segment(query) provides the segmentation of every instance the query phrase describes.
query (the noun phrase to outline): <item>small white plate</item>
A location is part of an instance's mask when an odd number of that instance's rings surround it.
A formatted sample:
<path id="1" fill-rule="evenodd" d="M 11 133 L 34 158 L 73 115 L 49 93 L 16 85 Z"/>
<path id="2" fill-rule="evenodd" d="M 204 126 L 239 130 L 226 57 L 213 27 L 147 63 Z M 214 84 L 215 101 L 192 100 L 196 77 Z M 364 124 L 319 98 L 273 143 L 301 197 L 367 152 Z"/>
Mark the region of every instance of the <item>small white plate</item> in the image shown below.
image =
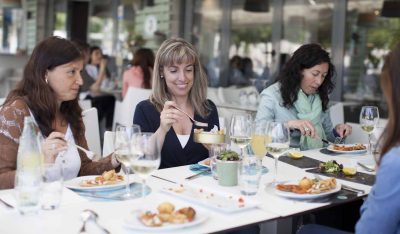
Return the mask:
<path id="1" fill-rule="evenodd" d="M 80 191 L 101 191 L 114 190 L 122 188 L 125 186 L 126 182 L 125 180 L 120 182 L 116 184 L 105 185 L 88 187 L 84 187 L 80 185 L 83 180 L 91 180 L 96 179 L 94 178 L 98 176 L 84 176 L 80 177 L 77 177 L 70 180 L 64 182 L 64 186 L 70 189 Z"/>
<path id="2" fill-rule="evenodd" d="M 329 190 L 329 191 L 317 194 L 299 194 L 291 192 L 287 192 L 279 190 L 275 188 L 275 194 L 276 194 L 282 197 L 294 199 L 305 200 L 314 199 L 323 197 L 339 192 L 341 189 L 341 184 L 337 183 L 335 189 Z M 298 184 L 298 181 L 289 181 L 291 182 L 287 182 L 284 184 Z"/>
<path id="3" fill-rule="evenodd" d="M 362 154 L 367 152 L 367 150 L 366 149 L 362 150 L 343 151 L 339 150 L 335 150 L 333 147 L 333 145 L 329 145 L 327 148 L 327 150 L 337 153 L 350 154 Z M 353 146 L 356 144 L 339 144 L 337 145 L 344 146 Z"/>
<path id="4" fill-rule="evenodd" d="M 222 192 L 220 191 L 214 191 L 203 187 L 194 185 L 182 184 L 172 187 L 164 188 L 160 191 L 162 191 L 173 196 L 213 209 L 217 211 L 228 213 L 238 212 L 254 208 L 258 206 L 259 202 L 251 199 L 245 196 Z"/>
<path id="5" fill-rule="evenodd" d="M 210 162 L 211 164 L 210 160 L 212 159 L 209 158 L 207 158 L 203 160 L 198 162 L 197 164 L 201 165 L 202 166 L 210 168 Z M 205 163 L 209 162 L 208 163 L 208 164 Z"/>
<path id="6" fill-rule="evenodd" d="M 129 214 L 129 216 L 125 217 L 124 221 L 124 225 L 129 228 L 134 230 L 146 232 L 160 232 L 174 230 L 191 227 L 194 226 L 198 225 L 204 222 L 208 219 L 208 215 L 204 213 L 198 212 L 198 210 L 196 210 L 196 215 L 193 221 L 187 223 L 179 224 L 174 224 L 168 223 L 161 225 L 163 226 L 156 227 L 152 227 L 144 225 L 138 218 L 139 212 L 141 211 L 134 211 Z"/>

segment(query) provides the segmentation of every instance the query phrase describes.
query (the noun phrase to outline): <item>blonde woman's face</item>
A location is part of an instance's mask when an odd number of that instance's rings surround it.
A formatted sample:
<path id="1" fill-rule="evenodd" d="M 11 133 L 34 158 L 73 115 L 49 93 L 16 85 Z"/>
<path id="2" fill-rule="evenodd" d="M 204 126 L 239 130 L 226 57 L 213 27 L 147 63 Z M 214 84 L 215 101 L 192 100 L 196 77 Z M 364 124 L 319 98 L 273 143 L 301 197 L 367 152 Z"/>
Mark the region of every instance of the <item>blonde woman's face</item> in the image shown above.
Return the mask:
<path id="1" fill-rule="evenodd" d="M 193 85 L 194 75 L 194 67 L 193 63 L 183 63 L 181 64 L 175 64 L 171 66 L 164 66 L 162 72 L 169 92 L 172 96 L 179 97 L 187 97 Z"/>

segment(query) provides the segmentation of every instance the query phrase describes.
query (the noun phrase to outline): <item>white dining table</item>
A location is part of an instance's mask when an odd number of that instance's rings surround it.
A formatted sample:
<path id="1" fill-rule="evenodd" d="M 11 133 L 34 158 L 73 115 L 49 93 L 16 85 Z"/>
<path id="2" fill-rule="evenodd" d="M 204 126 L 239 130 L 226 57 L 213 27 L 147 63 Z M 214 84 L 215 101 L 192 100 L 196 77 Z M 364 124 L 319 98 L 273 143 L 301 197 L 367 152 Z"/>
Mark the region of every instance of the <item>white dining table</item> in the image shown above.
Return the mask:
<path id="1" fill-rule="evenodd" d="M 143 231 L 128 228 L 125 224 L 125 220 L 135 218 L 134 211 L 154 208 L 159 204 L 166 201 L 173 203 L 177 207 L 192 206 L 197 212 L 207 218 L 204 222 L 195 226 L 173 230 L 167 233 L 209 233 L 235 229 L 249 225 L 261 223 L 308 212 L 330 206 L 330 202 L 315 202 L 292 200 L 276 195 L 273 189 L 265 185 L 272 180 L 272 173 L 268 172 L 262 176 L 258 193 L 254 196 L 249 196 L 245 198 L 259 203 L 258 207 L 238 212 L 225 212 L 215 209 L 211 209 L 198 203 L 187 200 L 162 192 L 163 189 L 185 183 L 200 186 L 204 186 L 207 190 L 233 194 L 240 197 L 240 186 L 228 187 L 219 186 L 217 181 L 210 176 L 201 176 L 188 182 L 183 179 L 196 173 L 191 171 L 189 166 L 182 166 L 155 171 L 154 176 L 149 177 L 147 184 L 153 191 L 146 197 L 123 201 L 97 200 L 84 198 L 69 190 L 64 191 L 63 202 L 58 209 L 51 211 L 40 210 L 37 215 L 20 215 L 16 209 L 8 209 L 0 203 L 0 233 L 78 233 L 82 225 L 80 214 L 85 209 L 92 209 L 99 214 L 98 223 L 113 233 L 143 233 Z M 308 173 L 303 169 L 298 168 L 279 161 L 278 181 L 298 180 L 305 176 L 313 178 L 312 174 Z M 332 156 L 324 155 L 317 150 L 303 151 L 306 156 L 323 161 L 334 159 L 341 163 L 347 163 L 356 160 L 366 160 L 371 156 L 365 155 L 346 155 Z M 370 192 L 371 186 L 340 180 L 339 182 L 356 188 L 365 190 L 366 194 L 360 195 L 360 199 Z M 11 199 L 15 190 L 2 190 L 0 194 L 0 198 Z M 262 164 L 271 170 L 273 164 L 273 159 L 265 157 Z M 88 225 L 89 230 L 97 231 L 91 233 L 98 233 L 99 229 L 92 223 Z M 129 177 L 136 182 L 141 181 L 135 174 Z M 356 169 L 364 172 L 360 167 Z"/>

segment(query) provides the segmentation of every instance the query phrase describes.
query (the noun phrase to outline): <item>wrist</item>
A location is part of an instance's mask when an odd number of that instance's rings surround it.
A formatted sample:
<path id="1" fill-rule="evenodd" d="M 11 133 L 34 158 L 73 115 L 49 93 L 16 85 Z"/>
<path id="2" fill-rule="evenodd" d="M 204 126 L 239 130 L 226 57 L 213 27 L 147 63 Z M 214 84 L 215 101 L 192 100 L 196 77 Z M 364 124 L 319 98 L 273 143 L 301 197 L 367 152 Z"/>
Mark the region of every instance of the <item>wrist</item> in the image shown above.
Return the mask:
<path id="1" fill-rule="evenodd" d="M 114 168 L 119 166 L 121 164 L 116 157 L 115 154 L 112 154 L 111 157 L 111 163 Z"/>

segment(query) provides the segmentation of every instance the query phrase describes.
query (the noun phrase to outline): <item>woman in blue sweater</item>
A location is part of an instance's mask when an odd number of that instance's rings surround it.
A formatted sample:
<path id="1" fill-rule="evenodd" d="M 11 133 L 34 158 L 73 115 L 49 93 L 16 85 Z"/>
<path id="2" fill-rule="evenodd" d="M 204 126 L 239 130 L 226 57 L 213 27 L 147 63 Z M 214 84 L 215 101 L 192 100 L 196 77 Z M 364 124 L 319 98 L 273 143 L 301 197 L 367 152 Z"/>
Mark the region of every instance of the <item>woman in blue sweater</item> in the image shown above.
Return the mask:
<path id="1" fill-rule="evenodd" d="M 381 77 L 381 87 L 388 105 L 389 115 L 389 120 L 383 135 L 381 139 L 382 147 L 381 155 L 377 162 L 377 169 L 376 181 L 366 200 L 361 208 L 361 218 L 357 223 L 355 229 L 356 233 L 383 233 L 387 234 L 394 233 L 400 233 L 400 162 L 400 100 L 398 95 L 398 91 L 400 87 L 400 45 L 398 45 L 386 58 Z M 340 231 L 316 225 L 306 225 L 298 233 L 344 233 Z"/>
<path id="2" fill-rule="evenodd" d="M 218 115 L 216 106 L 211 101 L 206 99 L 207 93 L 207 78 L 203 70 L 197 53 L 193 46 L 184 40 L 177 38 L 173 38 L 165 41 L 160 47 L 156 55 L 153 75 L 152 94 L 149 100 L 143 101 L 136 106 L 133 123 L 141 126 L 142 132 L 153 132 L 162 146 L 161 159 L 161 164 L 160 168 L 165 168 L 186 165 L 196 163 L 208 157 L 208 151 L 206 147 L 193 141 L 193 130 L 195 127 L 192 123 L 189 118 L 175 108 L 176 107 L 182 110 L 198 121 L 208 123 L 208 128 L 203 129 L 209 131 L 214 125 L 219 126 Z"/>

